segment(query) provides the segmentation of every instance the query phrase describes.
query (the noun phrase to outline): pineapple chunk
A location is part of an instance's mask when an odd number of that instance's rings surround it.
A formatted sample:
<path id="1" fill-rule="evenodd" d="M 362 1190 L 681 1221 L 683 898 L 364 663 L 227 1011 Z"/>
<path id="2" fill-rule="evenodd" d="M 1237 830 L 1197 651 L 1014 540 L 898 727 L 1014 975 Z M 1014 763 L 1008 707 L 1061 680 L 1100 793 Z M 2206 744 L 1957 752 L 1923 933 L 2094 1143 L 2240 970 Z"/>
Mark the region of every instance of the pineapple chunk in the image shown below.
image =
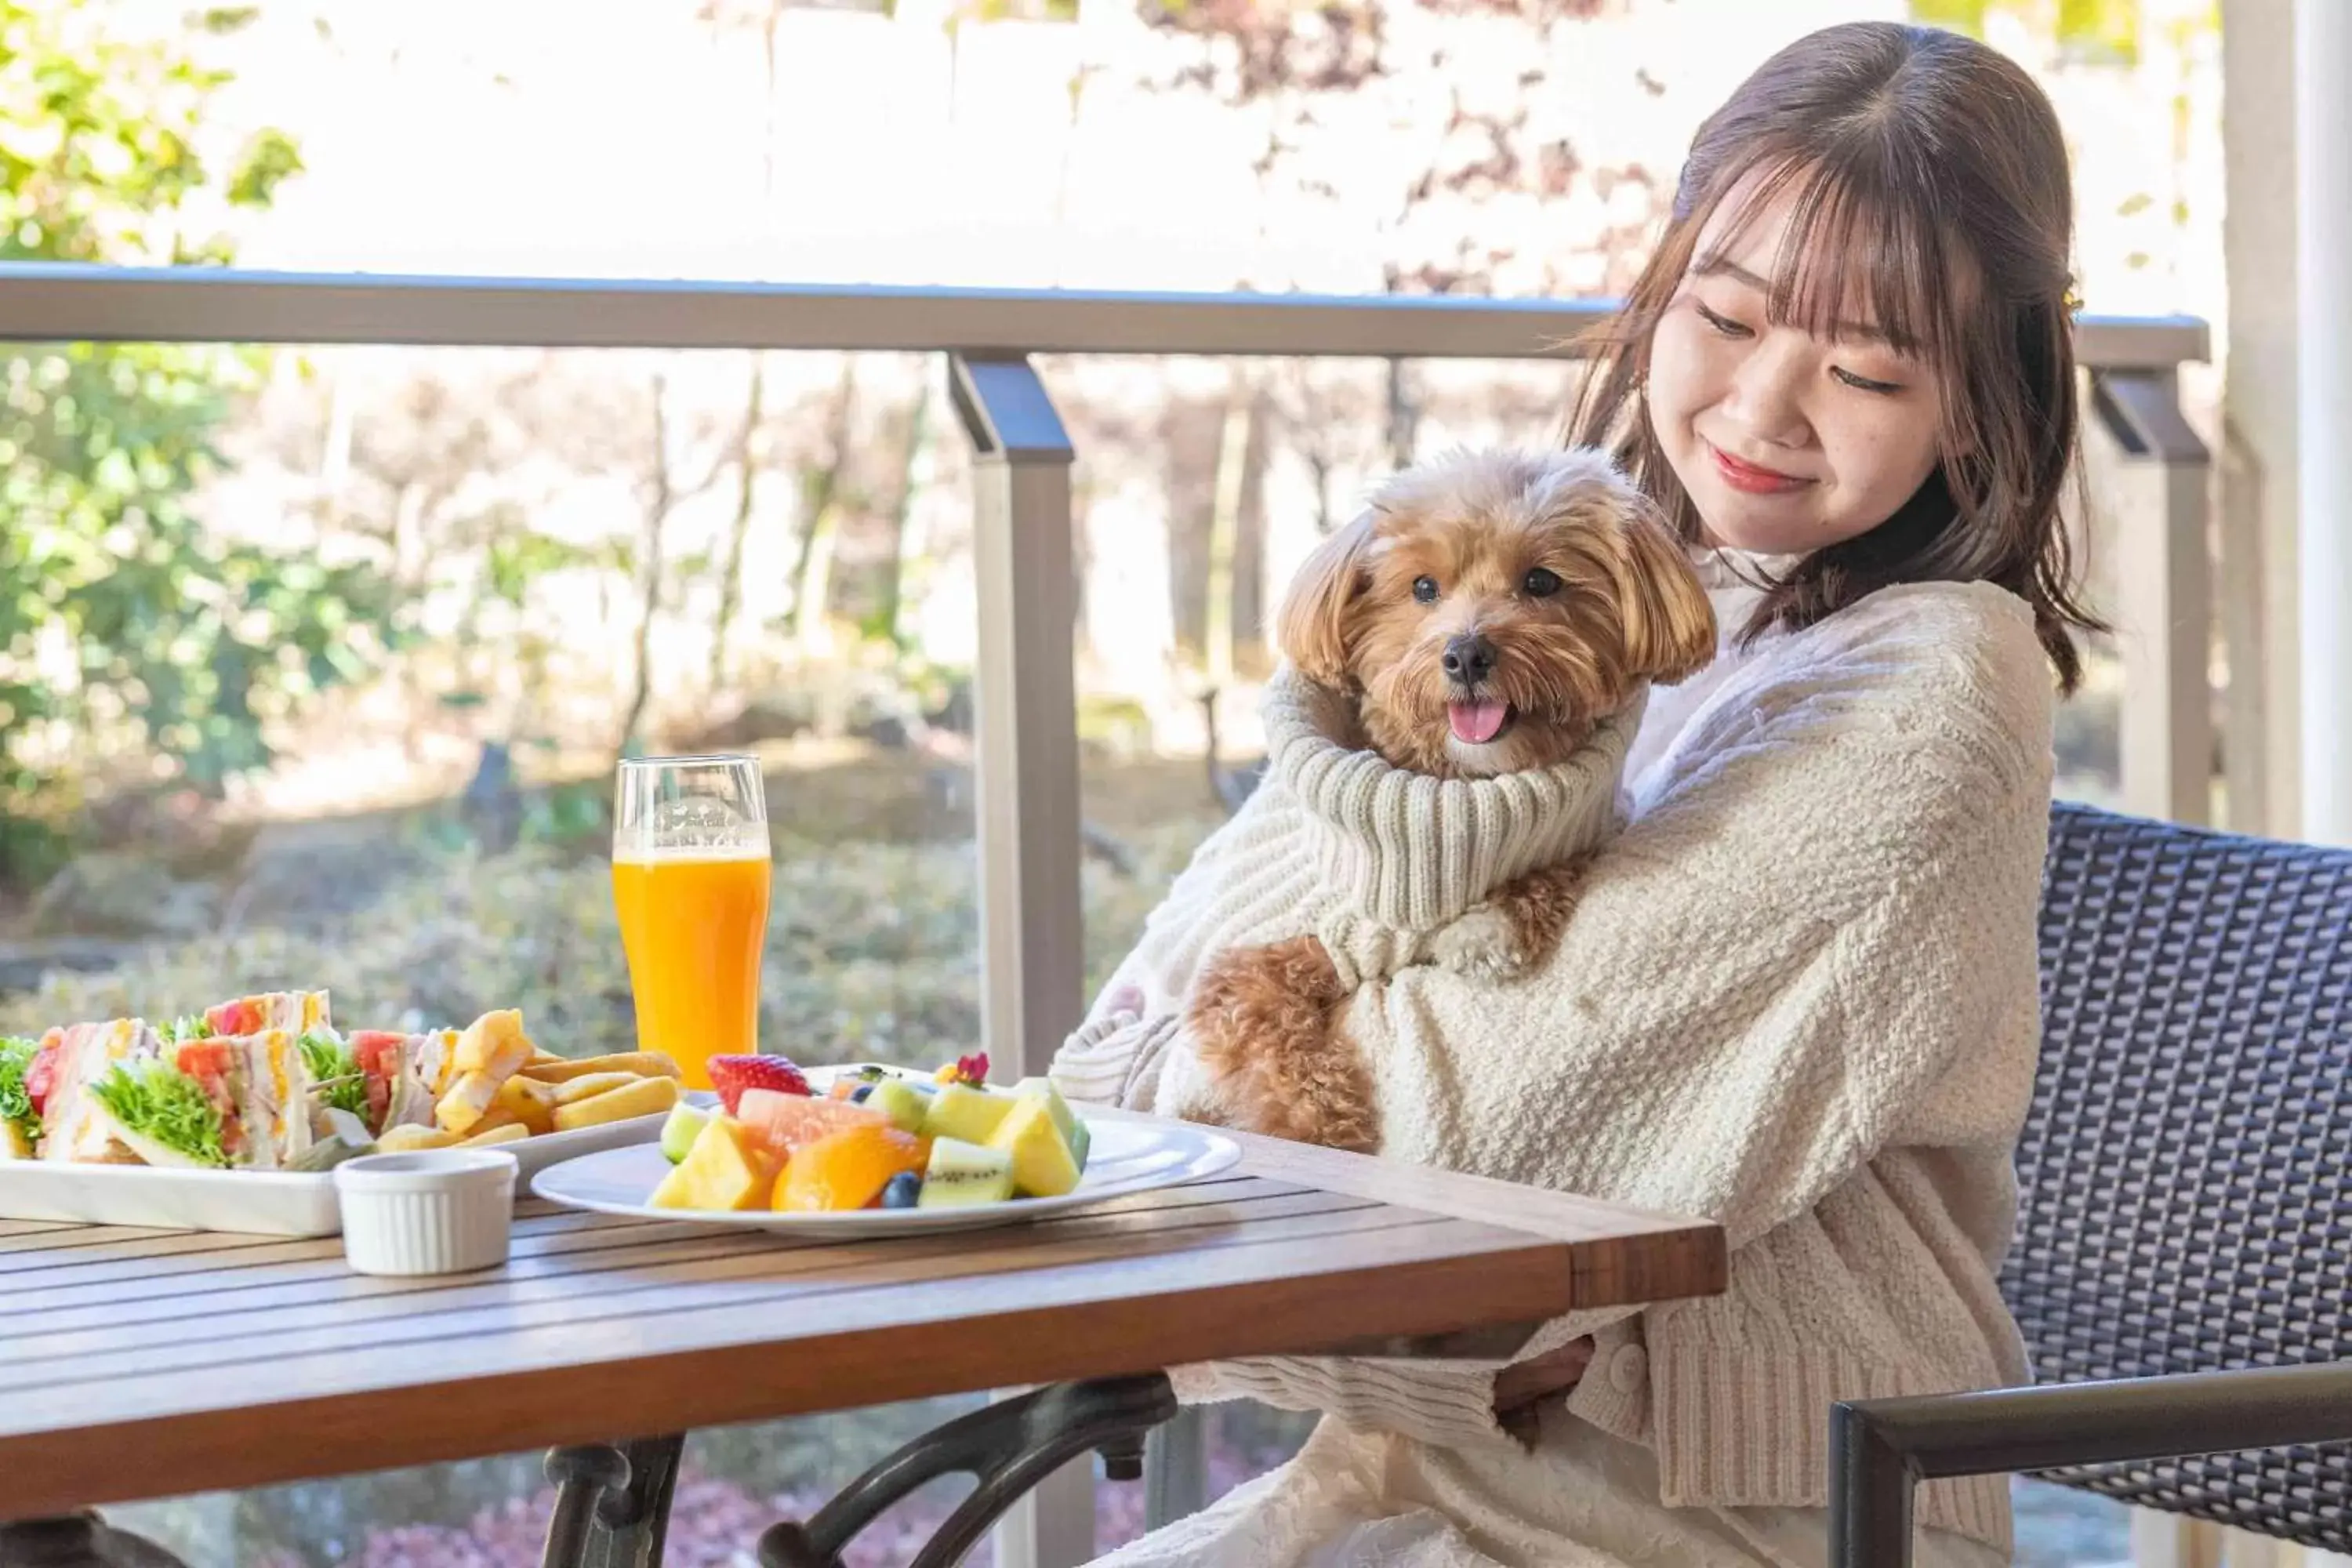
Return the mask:
<path id="1" fill-rule="evenodd" d="M 714 1117 L 696 1138 L 685 1159 L 664 1178 L 647 1202 L 651 1207 L 717 1211 L 750 1210 L 767 1206 L 775 1178 L 774 1165 L 758 1139 L 741 1124 L 725 1117 Z"/>
<path id="2" fill-rule="evenodd" d="M 1024 1195 L 1044 1198 L 1063 1196 L 1077 1187 L 1081 1173 L 1076 1160 L 1053 1114 L 1051 1104 L 1040 1096 L 1016 1100 L 990 1140 L 988 1145 L 1011 1156 L 1015 1189 Z"/>

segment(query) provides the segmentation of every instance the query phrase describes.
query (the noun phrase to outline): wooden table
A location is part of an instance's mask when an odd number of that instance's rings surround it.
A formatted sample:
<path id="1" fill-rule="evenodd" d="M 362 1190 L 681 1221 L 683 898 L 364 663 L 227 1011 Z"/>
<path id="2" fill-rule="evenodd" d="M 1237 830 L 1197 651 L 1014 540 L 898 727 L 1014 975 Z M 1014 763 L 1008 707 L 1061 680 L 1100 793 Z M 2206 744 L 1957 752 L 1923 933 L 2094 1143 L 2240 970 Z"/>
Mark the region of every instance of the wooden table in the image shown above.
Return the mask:
<path id="1" fill-rule="evenodd" d="M 59 1514 L 107 1502 L 231 1489 L 945 1394 L 1141 1373 L 1188 1362 L 1264 1353 L 1352 1350 L 1459 1354 L 1468 1330 L 1507 1349 L 1530 1326 L 1575 1308 L 1719 1292 L 1726 1278 L 1724 1238 L 1713 1225 L 1268 1140 L 1247 1139 L 1235 1173 L 992 1235 L 816 1245 L 688 1224 L 617 1220 L 524 1203 L 504 1270 L 435 1280 L 372 1280 L 347 1269 L 338 1243 L 0 1221 L 0 1520 Z"/>

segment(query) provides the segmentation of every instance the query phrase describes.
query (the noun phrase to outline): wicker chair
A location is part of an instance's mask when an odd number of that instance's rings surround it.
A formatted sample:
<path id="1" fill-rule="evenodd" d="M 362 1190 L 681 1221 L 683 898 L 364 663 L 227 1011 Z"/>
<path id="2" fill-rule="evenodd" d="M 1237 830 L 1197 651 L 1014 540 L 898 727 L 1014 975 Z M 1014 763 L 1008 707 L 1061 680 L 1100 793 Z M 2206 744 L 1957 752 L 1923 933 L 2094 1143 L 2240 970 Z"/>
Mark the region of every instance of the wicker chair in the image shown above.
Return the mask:
<path id="1" fill-rule="evenodd" d="M 1913 1483 L 1934 1477 L 2021 1470 L 2136 1503 L 2334 1551 L 2352 1550 L 2352 853 L 2194 831 L 2063 805 L 2054 811 L 2040 927 L 2045 1037 L 2033 1107 L 2019 1151 L 2021 1227 L 2002 1281 L 2044 1385 L 1996 1393 L 1840 1405 L 1832 1414 L 1832 1559 L 1843 1568 L 1908 1563 Z"/>

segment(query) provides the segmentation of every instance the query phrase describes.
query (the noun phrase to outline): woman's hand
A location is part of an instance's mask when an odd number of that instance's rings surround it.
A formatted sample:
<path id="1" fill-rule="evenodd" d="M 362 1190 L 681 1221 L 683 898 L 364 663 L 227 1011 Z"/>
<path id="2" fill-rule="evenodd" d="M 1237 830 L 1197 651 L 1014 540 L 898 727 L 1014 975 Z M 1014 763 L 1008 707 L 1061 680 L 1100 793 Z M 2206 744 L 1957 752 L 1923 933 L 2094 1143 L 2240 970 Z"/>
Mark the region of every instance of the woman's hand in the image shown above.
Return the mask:
<path id="1" fill-rule="evenodd" d="M 1593 1339 L 1587 1337 L 1528 1360 L 1504 1368 L 1496 1375 L 1494 1398 L 1497 1419 L 1506 1430 L 1531 1447 L 1536 1440 L 1538 1406 L 1542 1401 L 1575 1388 L 1591 1362 L 1595 1350 Z"/>

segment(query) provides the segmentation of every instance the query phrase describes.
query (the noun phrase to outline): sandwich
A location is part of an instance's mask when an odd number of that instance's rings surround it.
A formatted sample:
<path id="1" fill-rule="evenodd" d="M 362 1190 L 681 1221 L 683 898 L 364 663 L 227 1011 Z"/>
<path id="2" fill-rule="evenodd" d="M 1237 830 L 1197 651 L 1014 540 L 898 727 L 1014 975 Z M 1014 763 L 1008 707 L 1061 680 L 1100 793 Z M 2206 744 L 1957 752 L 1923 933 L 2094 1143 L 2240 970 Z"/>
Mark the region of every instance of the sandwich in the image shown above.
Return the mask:
<path id="1" fill-rule="evenodd" d="M 190 1038 L 249 1036 L 270 1030 L 284 1030 L 299 1035 L 313 1031 L 332 1031 L 329 992 L 319 991 L 303 993 L 271 993 L 247 996 L 214 1005 L 202 1012 L 167 1026 L 167 1037 Z"/>
<path id="2" fill-rule="evenodd" d="M 85 1086 L 84 1095 L 112 1138 L 139 1161 L 153 1166 L 190 1169 L 284 1170 L 301 1163 L 314 1142 L 310 1075 L 300 1037 L 284 1028 L 272 1028 L 238 1036 L 210 1036 L 162 1046 L 154 1053 L 116 1061 Z"/>
<path id="3" fill-rule="evenodd" d="M 435 1121 L 435 1104 L 450 1076 L 455 1030 L 412 1034 L 393 1031 L 360 1030 L 349 1037 L 348 1047 L 361 1083 L 359 1111 L 373 1137 L 401 1126 L 431 1126 Z"/>
<path id="4" fill-rule="evenodd" d="M 119 1019 L 52 1029 L 44 1037 L 26 1073 L 26 1090 L 40 1117 L 39 1158 L 51 1162 L 137 1163 L 140 1157 L 119 1137 L 119 1128 L 94 1094 L 95 1086 L 121 1070 L 161 1058 L 165 1047 L 157 1031 L 140 1019 Z"/>
<path id="5" fill-rule="evenodd" d="M 19 1037 L 0 1037 L 0 1160 L 33 1159 L 40 1137 L 40 1121 L 26 1080 L 40 1048 L 37 1041 Z"/>

